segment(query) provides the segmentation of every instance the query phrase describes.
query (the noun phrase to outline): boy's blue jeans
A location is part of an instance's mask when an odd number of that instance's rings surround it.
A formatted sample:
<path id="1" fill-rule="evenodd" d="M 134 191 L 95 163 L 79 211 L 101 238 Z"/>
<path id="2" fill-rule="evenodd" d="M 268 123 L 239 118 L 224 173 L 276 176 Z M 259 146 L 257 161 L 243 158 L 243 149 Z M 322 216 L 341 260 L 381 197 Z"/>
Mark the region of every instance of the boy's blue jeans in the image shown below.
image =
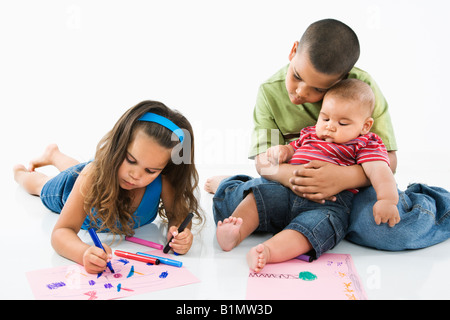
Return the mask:
<path id="1" fill-rule="evenodd" d="M 362 188 L 353 200 L 348 231 L 346 238 L 350 241 L 360 245 L 384 250 L 397 251 L 408 249 L 415 249 L 427 247 L 444 241 L 450 237 L 450 193 L 444 189 L 437 187 L 431 187 L 421 184 L 412 184 L 403 192 L 399 192 L 399 202 L 398 207 L 401 220 L 397 225 L 391 228 L 387 224 L 375 225 L 372 208 L 376 200 L 376 194 L 373 187 Z M 231 215 L 242 199 L 242 190 L 247 189 L 257 182 L 257 178 L 242 182 L 242 176 L 235 176 L 224 180 L 219 186 L 214 197 L 215 204 L 219 199 L 221 215 L 217 218 L 216 205 L 213 209 L 216 221 Z M 233 178 L 239 183 L 233 186 Z"/>
<path id="2" fill-rule="evenodd" d="M 437 187 L 432 187 L 422 184 L 412 184 L 403 192 L 399 192 L 399 199 L 398 208 L 401 220 L 398 224 L 391 228 L 386 224 L 376 225 L 374 221 L 372 208 L 376 200 L 376 193 L 373 187 L 363 188 L 354 198 L 350 219 L 350 227 L 347 235 L 347 239 L 357 244 L 384 250 L 395 251 L 424 248 L 441 242 L 450 238 L 450 194 L 447 190 Z"/>

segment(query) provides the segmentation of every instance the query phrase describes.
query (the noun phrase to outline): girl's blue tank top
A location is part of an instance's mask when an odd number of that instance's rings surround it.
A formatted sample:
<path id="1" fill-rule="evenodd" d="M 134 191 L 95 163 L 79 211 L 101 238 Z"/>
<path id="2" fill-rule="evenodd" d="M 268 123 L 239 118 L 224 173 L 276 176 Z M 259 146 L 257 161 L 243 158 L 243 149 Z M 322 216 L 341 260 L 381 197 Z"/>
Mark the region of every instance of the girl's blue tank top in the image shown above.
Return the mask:
<path id="1" fill-rule="evenodd" d="M 140 204 L 135 212 L 133 217 L 134 221 L 134 229 L 152 222 L 154 221 L 157 215 L 159 206 L 162 187 L 162 180 L 160 174 L 154 181 L 147 186 L 145 192 L 143 196 Z M 88 215 L 83 223 L 82 229 L 88 230 L 90 226 L 90 218 Z M 102 232 L 107 232 L 110 230 L 105 230 Z"/>

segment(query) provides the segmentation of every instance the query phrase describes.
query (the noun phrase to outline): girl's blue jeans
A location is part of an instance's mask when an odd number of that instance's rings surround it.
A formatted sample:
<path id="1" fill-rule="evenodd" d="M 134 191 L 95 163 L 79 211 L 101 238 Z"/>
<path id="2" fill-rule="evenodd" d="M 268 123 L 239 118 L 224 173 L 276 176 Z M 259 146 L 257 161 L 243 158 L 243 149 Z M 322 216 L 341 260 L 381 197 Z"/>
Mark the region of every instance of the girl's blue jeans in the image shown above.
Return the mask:
<path id="1" fill-rule="evenodd" d="M 391 228 L 386 224 L 377 225 L 374 221 L 372 208 L 377 198 L 373 187 L 362 188 L 359 193 L 354 196 L 350 215 L 348 231 L 346 236 L 348 240 L 357 244 L 382 250 L 397 251 L 408 249 L 415 249 L 427 247 L 441 242 L 450 238 L 450 193 L 444 189 L 437 187 L 432 187 L 422 184 L 412 184 L 403 192 L 399 192 L 399 199 L 398 208 L 401 220 L 398 224 Z M 213 209 L 216 221 L 230 216 L 245 196 L 245 190 L 249 190 L 263 181 L 270 188 L 270 181 L 263 179 L 253 179 L 247 176 L 235 176 L 226 179 L 220 184 L 214 196 L 214 202 Z"/>

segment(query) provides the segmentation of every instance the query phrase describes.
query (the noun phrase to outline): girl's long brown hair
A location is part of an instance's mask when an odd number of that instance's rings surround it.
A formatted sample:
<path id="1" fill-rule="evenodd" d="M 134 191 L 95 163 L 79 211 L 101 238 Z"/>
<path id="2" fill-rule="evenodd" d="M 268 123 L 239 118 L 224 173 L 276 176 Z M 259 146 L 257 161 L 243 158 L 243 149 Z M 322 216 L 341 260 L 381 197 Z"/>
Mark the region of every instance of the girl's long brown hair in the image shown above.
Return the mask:
<path id="1" fill-rule="evenodd" d="M 189 122 L 181 113 L 172 110 L 159 101 L 143 101 L 127 111 L 118 121 L 110 132 L 106 134 L 98 144 L 92 170 L 89 179 L 92 183 L 85 195 L 84 209 L 91 219 L 91 226 L 95 226 L 100 231 L 107 229 L 114 234 L 130 236 L 134 234 L 133 227 L 134 223 L 130 197 L 127 191 L 119 188 L 118 171 L 126 156 L 128 146 L 132 141 L 137 130 L 142 130 L 162 146 L 169 149 L 177 150 L 181 148 L 174 148 L 181 142 L 177 139 L 172 139 L 172 131 L 157 123 L 137 120 L 143 115 L 148 112 L 156 113 L 172 121 L 184 131 L 185 139 L 174 164 L 174 153 L 161 174 L 165 176 L 175 191 L 173 207 L 173 212 L 166 212 L 161 202 L 158 211 L 159 215 L 165 220 L 169 217 L 180 224 L 190 211 L 201 221 L 200 208 L 194 193 L 198 186 L 198 175 L 194 162 L 194 139 L 192 127 Z"/>

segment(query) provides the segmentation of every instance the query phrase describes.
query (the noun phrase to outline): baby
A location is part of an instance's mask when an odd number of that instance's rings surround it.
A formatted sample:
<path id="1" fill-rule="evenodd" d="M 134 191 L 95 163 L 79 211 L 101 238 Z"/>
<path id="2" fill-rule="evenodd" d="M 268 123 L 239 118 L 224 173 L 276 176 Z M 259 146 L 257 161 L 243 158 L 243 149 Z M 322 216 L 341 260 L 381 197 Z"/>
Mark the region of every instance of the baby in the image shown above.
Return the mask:
<path id="1" fill-rule="evenodd" d="M 293 164 L 304 164 L 314 160 L 326 161 L 343 166 L 360 164 L 373 186 L 377 194 L 377 201 L 373 207 L 375 223 L 387 223 L 392 227 L 400 221 L 397 205 L 398 195 L 395 179 L 389 165 L 389 159 L 384 144 L 378 136 L 370 131 L 374 121 L 371 116 L 374 108 L 374 95 L 370 87 L 364 82 L 354 79 L 347 79 L 340 82 L 328 91 L 324 98 L 320 114 L 316 126 L 304 128 L 301 132 L 299 139 L 289 144 L 272 147 L 267 150 L 267 159 L 274 164 L 286 162 Z M 258 272 L 268 263 L 282 262 L 313 250 L 316 257 L 335 246 L 345 236 L 348 226 L 348 217 L 351 207 L 352 197 L 358 190 L 343 191 L 328 201 L 323 200 L 320 204 L 299 197 L 286 188 L 274 183 L 272 197 L 276 198 L 278 203 L 286 202 L 295 203 L 282 212 L 273 213 L 273 217 L 265 217 L 265 224 L 272 220 L 280 221 L 280 214 L 287 216 L 284 228 L 267 241 L 252 248 L 246 256 L 250 268 Z M 261 222 L 261 215 L 258 211 L 253 188 L 247 195 L 230 217 L 218 222 L 216 234 L 219 245 L 226 251 L 230 250 L 258 228 Z M 328 219 L 333 228 L 323 228 L 318 236 L 314 231 L 323 219 Z M 335 239 L 332 244 L 325 245 L 331 237 Z M 280 186 L 286 190 L 281 190 Z M 334 226 L 338 223 L 339 227 Z"/>

